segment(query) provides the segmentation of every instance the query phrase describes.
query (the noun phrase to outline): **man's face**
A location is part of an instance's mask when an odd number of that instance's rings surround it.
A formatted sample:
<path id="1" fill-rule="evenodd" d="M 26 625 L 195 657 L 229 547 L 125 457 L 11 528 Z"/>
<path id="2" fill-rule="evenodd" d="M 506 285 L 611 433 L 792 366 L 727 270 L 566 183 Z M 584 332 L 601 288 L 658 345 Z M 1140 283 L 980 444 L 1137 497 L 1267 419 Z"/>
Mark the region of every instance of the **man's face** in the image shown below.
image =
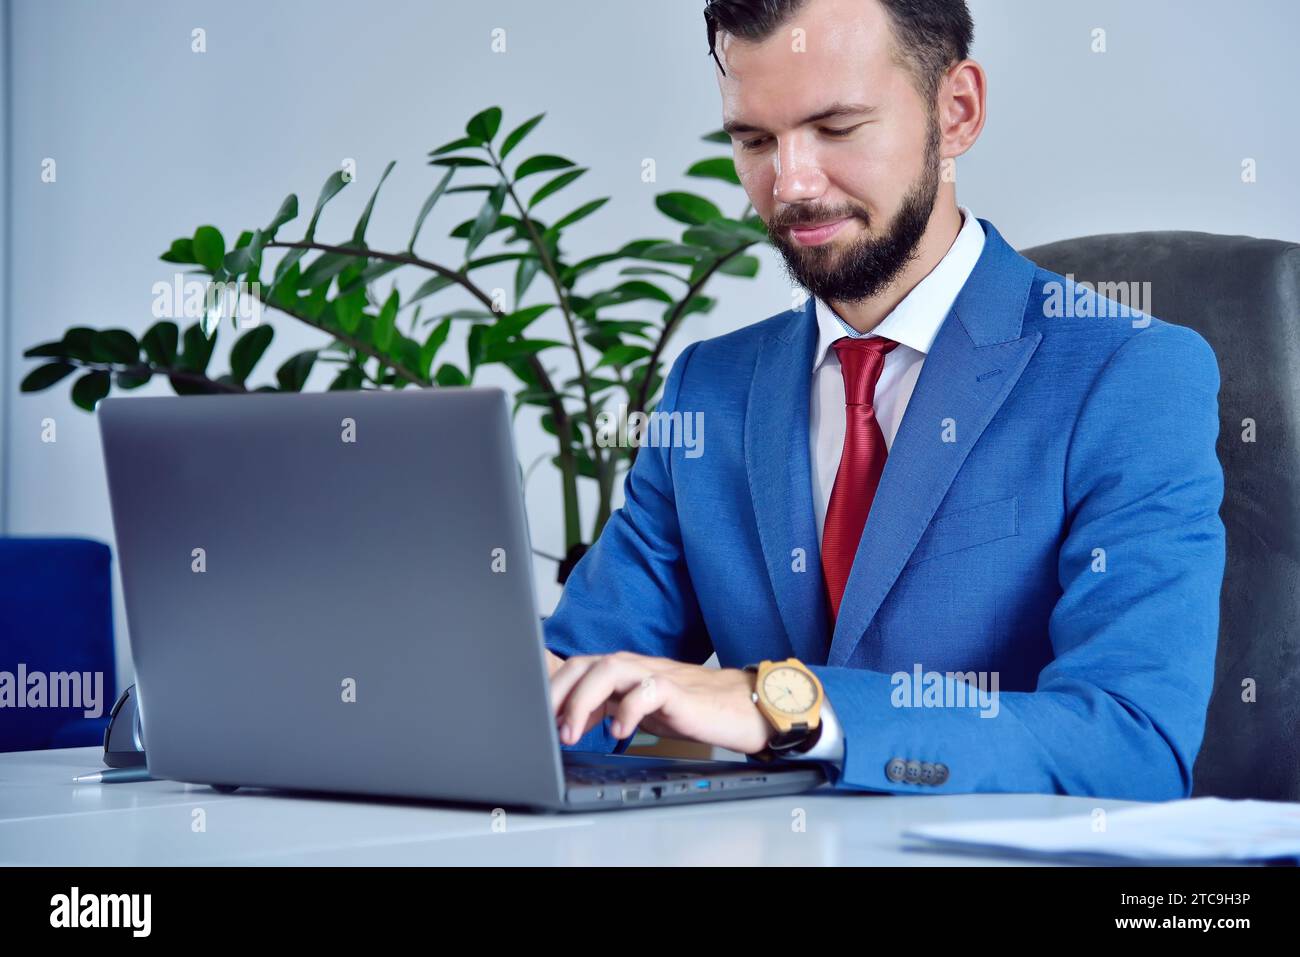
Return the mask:
<path id="1" fill-rule="evenodd" d="M 915 88 L 909 73 L 891 57 L 892 34 L 886 13 L 876 0 L 814 0 L 760 45 L 719 34 L 719 50 L 727 75 L 719 76 L 725 126 L 732 135 L 735 164 L 740 180 L 794 281 L 825 301 L 857 302 L 887 288 L 915 255 L 917 244 L 927 229 L 939 186 L 940 140 L 937 118 Z M 855 108 L 839 115 L 810 119 L 840 104 Z M 834 224 L 824 229 L 803 228 L 827 223 Z"/>

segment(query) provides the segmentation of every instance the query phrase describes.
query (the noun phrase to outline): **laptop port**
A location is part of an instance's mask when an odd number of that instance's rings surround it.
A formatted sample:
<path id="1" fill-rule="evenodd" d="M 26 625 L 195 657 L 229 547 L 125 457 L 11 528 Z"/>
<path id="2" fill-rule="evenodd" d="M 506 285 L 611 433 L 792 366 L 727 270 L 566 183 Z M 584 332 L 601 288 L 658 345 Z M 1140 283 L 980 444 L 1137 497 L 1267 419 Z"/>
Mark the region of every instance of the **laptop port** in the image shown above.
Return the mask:
<path id="1" fill-rule="evenodd" d="M 624 802 L 637 801 L 641 799 L 641 788 L 623 788 L 623 798 Z"/>

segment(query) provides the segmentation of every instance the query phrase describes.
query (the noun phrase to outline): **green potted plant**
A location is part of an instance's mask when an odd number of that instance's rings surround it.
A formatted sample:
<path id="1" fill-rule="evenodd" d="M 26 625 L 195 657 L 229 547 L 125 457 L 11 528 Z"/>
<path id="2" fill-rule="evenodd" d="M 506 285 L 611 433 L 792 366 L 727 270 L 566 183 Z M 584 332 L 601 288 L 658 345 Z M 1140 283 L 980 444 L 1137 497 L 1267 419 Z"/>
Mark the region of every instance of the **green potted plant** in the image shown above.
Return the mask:
<path id="1" fill-rule="evenodd" d="M 637 449 L 605 446 L 597 439 L 597 419 L 611 402 L 628 412 L 651 412 L 663 380 L 663 349 L 689 315 L 708 312 L 716 301 L 703 293 L 716 274 L 753 278 L 760 264 L 749 248 L 767 239 L 766 228 L 747 203 L 739 218 L 728 218 L 707 198 L 680 190 L 656 195 L 656 208 L 682 227 L 678 239 L 633 239 L 616 250 L 571 262 L 562 247 L 566 232 L 599 210 L 609 197 L 593 199 L 554 219 L 538 216 L 587 170 L 561 155 L 539 154 L 506 164 L 546 114 L 529 119 L 498 141 L 503 111 L 493 106 L 470 119 L 462 136 L 430 152 L 429 164 L 441 173 L 417 214 L 405 250 L 375 250 L 365 242 L 368 224 L 380 190 L 394 164 L 388 163 L 349 239 L 329 244 L 316 237 L 323 208 L 351 179 L 339 170 L 327 178 L 301 239 L 285 239 L 280 230 L 299 215 L 298 198 L 291 193 L 266 227 L 243 231 L 230 249 L 220 231 L 208 224 L 173 242 L 161 260 L 192 267 L 204 293 L 197 320 L 182 331 L 171 319 L 158 321 L 140 338 L 123 329 L 69 328 L 60 340 L 33 346 L 23 356 L 44 361 L 22 380 L 21 391 L 41 391 L 75 374 L 70 398 L 88 412 L 114 387 L 129 391 L 163 375 L 177 394 L 301 391 L 316 362 L 337 366 L 330 390 L 428 388 L 468 385 L 485 365 L 501 363 L 517 378 L 513 407 L 539 406 L 542 426 L 557 440 L 552 463 L 561 471 L 565 543 L 556 578 L 561 582 L 609 517 L 615 483 L 633 461 Z M 443 195 L 468 192 L 484 194 L 476 216 L 456 225 L 448 235 L 464 241 L 463 260 L 457 264 L 435 263 L 416 252 L 421 229 Z M 249 382 L 274 335 L 270 324 L 245 322 L 266 307 L 322 332 L 327 341 L 282 363 L 270 384 Z M 511 306 L 484 290 L 475 273 L 505 263 L 514 265 Z M 686 175 L 740 185 L 730 155 L 695 162 Z M 208 368 L 222 321 L 228 314 L 235 332 L 228 373 L 213 376 Z M 454 321 L 470 322 L 465 360 L 459 364 L 439 355 Z M 579 479 L 595 483 L 598 504 L 594 525 L 584 533 L 579 512 Z M 401 269 L 424 279 L 404 300 L 395 286 L 381 293 L 378 281 Z M 539 338 L 530 332 L 534 322 L 555 309 L 564 331 L 559 338 Z M 625 261 L 614 286 L 588 289 L 599 266 Z M 611 318 L 607 311 L 635 302 L 644 316 Z M 720 130 L 703 137 L 707 143 L 730 143 Z M 457 175 L 487 177 L 483 181 L 451 185 Z M 437 305 L 455 290 L 461 302 Z M 565 357 L 563 379 L 552 358 Z M 483 252 L 490 239 L 500 251 Z M 534 288 L 536 303 L 522 305 Z"/>

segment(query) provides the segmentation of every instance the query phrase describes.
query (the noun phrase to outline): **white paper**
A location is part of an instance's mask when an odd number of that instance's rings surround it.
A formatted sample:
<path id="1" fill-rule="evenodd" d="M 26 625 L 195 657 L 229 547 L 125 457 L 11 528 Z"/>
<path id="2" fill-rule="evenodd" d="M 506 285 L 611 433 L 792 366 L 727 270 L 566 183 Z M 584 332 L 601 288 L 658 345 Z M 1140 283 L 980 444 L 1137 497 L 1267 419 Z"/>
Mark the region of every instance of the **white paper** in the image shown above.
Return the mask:
<path id="1" fill-rule="evenodd" d="M 1277 859 L 1300 860 L 1300 803 L 1236 800 L 1206 797 L 1167 802 L 1146 806 L 1063 817 L 934 824 L 907 829 L 902 835 L 953 849 L 1125 863 L 1244 862 Z"/>

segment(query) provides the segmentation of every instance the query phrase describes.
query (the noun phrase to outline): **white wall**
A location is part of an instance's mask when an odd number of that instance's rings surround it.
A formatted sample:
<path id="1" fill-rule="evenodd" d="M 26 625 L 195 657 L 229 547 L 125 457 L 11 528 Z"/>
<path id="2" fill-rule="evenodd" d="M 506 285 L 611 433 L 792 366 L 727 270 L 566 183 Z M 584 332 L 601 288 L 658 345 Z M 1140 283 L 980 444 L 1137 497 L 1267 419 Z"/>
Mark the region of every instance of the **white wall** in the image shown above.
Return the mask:
<path id="1" fill-rule="evenodd" d="M 718 151 L 697 138 L 721 123 L 699 1 L 553 0 L 323 2 L 11 0 L 11 171 L 0 201 L 13 237 L 4 340 L 11 344 L 1 368 L 7 534 L 81 534 L 113 542 L 95 420 L 70 404 L 67 382 L 34 397 L 14 394 L 31 363 L 20 352 L 75 325 L 122 326 L 141 334 L 151 323 L 151 286 L 174 271 L 156 258 L 173 238 L 212 222 L 232 241 L 241 229 L 264 225 L 290 190 L 308 210 L 324 177 L 346 157 L 356 158 L 359 174 L 323 218 L 321 237 L 345 238 L 385 162 L 398 160 L 372 221 L 369 239 L 376 248 L 400 248 L 437 171 L 424 165 L 425 152 L 457 136 L 468 116 L 490 104 L 504 107 L 506 129 L 543 110 L 549 115 L 525 149 L 565 154 L 592 170 L 555 202 L 567 210 L 596 195 L 614 198 L 567 243 L 574 260 L 639 237 L 678 234 L 653 207 L 653 194 L 678 187 L 705 191 L 739 213 L 744 194 L 680 176 L 689 163 Z M 989 122 L 977 147 L 961 162 L 959 197 L 1018 247 L 1095 232 L 1184 228 L 1296 239 L 1300 218 L 1293 48 L 1300 8 L 1286 0 L 1145 0 L 1140 5 L 1114 0 L 975 0 L 976 51 L 991 77 Z M 770 254 L 758 281 L 723 280 L 711 291 L 723 297 L 713 316 L 691 318 L 668 358 L 689 342 L 761 319 L 789 306 L 785 277 Z M 557 477 L 544 466 L 528 486 L 535 545 L 550 552 L 561 548 Z M 440 237 L 475 208 L 474 198 L 443 206 L 426 226 L 421 252 L 447 262 L 461 246 Z M 322 340 L 280 319 L 264 376 L 285 356 Z M 520 431 L 520 453 L 525 464 L 550 448 L 550 438 L 531 426 Z M 539 563 L 545 609 L 558 596 L 550 563 Z M 1243 157 L 1257 159 L 1260 182 L 1246 187 L 1238 174 Z M 42 444 L 38 424 L 48 415 L 58 422 L 58 442 Z M 1107 30 L 1108 53 L 1091 53 L 1091 30 Z M 642 159 L 657 160 L 658 183 L 641 183 Z M 44 157 L 57 160 L 57 183 L 39 181 Z M 194 27 L 206 29 L 208 53 L 190 52 Z M 505 28 L 508 53 L 491 52 L 491 30 Z M 117 591 L 119 637 L 127 634 Z M 223 349 L 212 368 L 226 369 Z"/>

